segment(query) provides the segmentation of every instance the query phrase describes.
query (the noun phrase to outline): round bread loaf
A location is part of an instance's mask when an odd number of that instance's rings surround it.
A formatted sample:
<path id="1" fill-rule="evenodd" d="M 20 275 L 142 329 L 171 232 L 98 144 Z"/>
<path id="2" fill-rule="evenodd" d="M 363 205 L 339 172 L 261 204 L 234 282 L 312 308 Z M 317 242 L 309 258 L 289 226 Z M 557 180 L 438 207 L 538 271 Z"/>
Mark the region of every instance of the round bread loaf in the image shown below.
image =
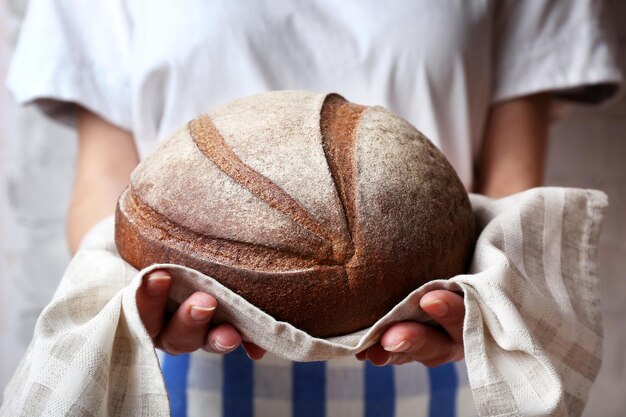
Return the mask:
<path id="1" fill-rule="evenodd" d="M 370 326 L 416 288 L 430 280 L 450 277 L 464 272 L 473 244 L 473 216 L 467 194 L 457 175 L 440 151 L 409 123 L 383 108 L 354 105 L 338 95 L 296 91 L 284 91 L 261 94 L 231 102 L 195 119 L 161 143 L 133 172 L 130 185 L 118 200 L 115 238 L 120 255 L 138 270 L 155 263 L 174 263 L 190 267 L 214 278 L 278 320 L 286 321 L 318 338 L 350 333 Z"/>

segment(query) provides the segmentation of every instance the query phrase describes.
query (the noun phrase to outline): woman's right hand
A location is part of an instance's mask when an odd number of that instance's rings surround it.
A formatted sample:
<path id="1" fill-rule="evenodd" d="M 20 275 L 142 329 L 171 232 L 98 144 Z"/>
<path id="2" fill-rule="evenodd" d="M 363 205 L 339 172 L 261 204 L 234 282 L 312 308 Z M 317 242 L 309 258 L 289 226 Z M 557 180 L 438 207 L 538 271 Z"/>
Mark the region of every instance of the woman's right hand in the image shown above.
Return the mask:
<path id="1" fill-rule="evenodd" d="M 137 293 L 136 298 L 139 314 L 148 333 L 157 347 L 173 355 L 191 352 L 200 349 L 215 353 L 228 353 L 233 351 L 242 343 L 249 357 L 255 360 L 263 358 L 265 351 L 252 343 L 243 342 L 240 334 L 232 325 L 225 323 L 213 326 L 212 319 L 218 306 L 217 300 L 212 296 L 203 292 L 195 292 L 182 302 L 176 311 L 170 315 L 166 315 L 166 308 L 172 281 L 171 275 L 166 270 L 155 270 L 144 277 L 143 282 Z"/>
<path id="2" fill-rule="evenodd" d="M 85 233 L 98 221 L 114 213 L 117 199 L 129 182 L 130 175 L 140 160 L 131 133 L 112 124 L 84 108 L 76 107 L 79 141 L 77 166 L 72 199 L 68 216 L 68 242 L 72 253 L 75 253 Z M 140 317 L 156 346 L 172 354 L 191 352 L 201 348 L 210 352 L 225 353 L 232 351 L 242 344 L 252 359 L 260 359 L 266 351 L 250 343 L 242 342 L 239 332 L 228 324 L 212 325 L 212 318 L 218 305 L 214 297 L 202 292 L 196 292 L 183 302 L 172 316 L 166 316 L 166 307 L 171 285 L 171 277 L 166 271 L 156 270 L 145 277 L 136 297 Z"/>

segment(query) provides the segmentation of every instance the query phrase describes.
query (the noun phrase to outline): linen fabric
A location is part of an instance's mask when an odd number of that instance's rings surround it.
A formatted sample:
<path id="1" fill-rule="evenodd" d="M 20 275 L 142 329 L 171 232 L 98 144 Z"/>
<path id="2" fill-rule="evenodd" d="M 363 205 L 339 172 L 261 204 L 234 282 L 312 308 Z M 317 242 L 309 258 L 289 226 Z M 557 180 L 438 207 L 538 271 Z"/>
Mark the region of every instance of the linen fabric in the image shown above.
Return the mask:
<path id="1" fill-rule="evenodd" d="M 43 312 L 38 322 L 33 340 L 14 377 L 6 389 L 0 416 L 33 415 L 170 415 L 169 403 L 155 350 L 138 316 L 135 295 L 144 274 L 156 268 L 166 268 L 174 275 L 172 298 L 179 302 L 200 288 L 214 295 L 220 304 L 217 320 L 227 320 L 240 330 L 245 340 L 252 341 L 280 358 L 296 361 L 320 361 L 351 355 L 371 345 L 391 322 L 405 320 L 427 321 L 427 317 L 419 307 L 419 300 L 425 292 L 440 288 L 463 292 L 465 299 L 466 314 L 463 333 L 468 376 L 478 415 L 486 416 L 576 416 L 582 413 L 591 385 L 600 368 L 602 347 L 602 324 L 600 316 L 596 259 L 600 225 L 608 199 L 599 191 L 556 188 L 538 188 L 498 200 L 472 195 L 472 204 L 480 232 L 469 272 L 446 281 L 433 281 L 417 289 L 370 328 L 348 335 L 326 339 L 316 339 L 286 323 L 278 322 L 211 278 L 191 269 L 174 265 L 155 265 L 138 272 L 118 256 L 113 240 L 113 221 L 109 219 L 92 229 L 65 274 L 51 304 Z M 216 373 L 209 372 L 204 376 L 209 380 Z"/>

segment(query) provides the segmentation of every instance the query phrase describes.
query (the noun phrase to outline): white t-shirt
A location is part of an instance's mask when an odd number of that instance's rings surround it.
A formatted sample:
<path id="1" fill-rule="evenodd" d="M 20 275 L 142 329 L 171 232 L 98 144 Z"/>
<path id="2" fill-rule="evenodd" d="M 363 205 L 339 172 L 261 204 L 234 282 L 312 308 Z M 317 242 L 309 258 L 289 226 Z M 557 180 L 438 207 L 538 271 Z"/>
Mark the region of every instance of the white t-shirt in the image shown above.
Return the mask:
<path id="1" fill-rule="evenodd" d="M 541 91 L 558 91 L 569 98 L 598 102 L 610 97 L 620 76 L 611 54 L 600 12 L 601 3 L 593 0 L 553 1 L 436 0 L 259 1 L 254 2 L 189 0 L 177 2 L 157 0 L 32 0 L 9 73 L 9 86 L 19 103 L 36 102 L 47 114 L 64 121 L 71 121 L 70 102 L 78 103 L 133 134 L 142 159 L 163 138 L 193 117 L 232 99 L 268 90 L 299 89 L 337 92 L 356 104 L 380 104 L 405 117 L 442 149 L 467 187 L 471 188 L 473 167 L 491 104 Z M 186 358 L 166 358 L 164 366 L 173 388 L 185 386 L 180 402 L 171 390 L 173 413 L 232 414 L 289 415 L 321 408 L 321 414 L 342 416 L 361 415 L 475 415 L 462 363 L 430 371 L 417 363 L 380 369 L 348 359 L 310 367 L 288 364 L 272 356 L 254 365 L 244 365 L 240 353 L 224 357 L 199 353 Z M 312 390 L 300 390 L 303 377 Z"/>
<path id="2" fill-rule="evenodd" d="M 593 93 L 607 92 L 597 85 L 614 82 L 620 77 L 613 61 L 600 18 L 600 2 L 590 0 L 564 1 L 470 1 L 452 0 L 414 1 L 258 1 L 252 2 L 191 0 L 179 2 L 152 0 L 124 1 L 32 0 L 9 74 L 9 85 L 18 102 L 38 101 L 49 114 L 61 118 L 68 115 L 66 101 L 79 103 L 134 134 L 141 158 L 152 150 L 156 142 L 198 114 L 230 100 L 268 90 L 299 89 L 337 92 L 355 103 L 383 105 L 409 120 L 445 153 L 467 187 L 471 186 L 474 159 L 477 155 L 489 107 L 499 101 L 547 90 L 569 90 L 596 84 Z"/>

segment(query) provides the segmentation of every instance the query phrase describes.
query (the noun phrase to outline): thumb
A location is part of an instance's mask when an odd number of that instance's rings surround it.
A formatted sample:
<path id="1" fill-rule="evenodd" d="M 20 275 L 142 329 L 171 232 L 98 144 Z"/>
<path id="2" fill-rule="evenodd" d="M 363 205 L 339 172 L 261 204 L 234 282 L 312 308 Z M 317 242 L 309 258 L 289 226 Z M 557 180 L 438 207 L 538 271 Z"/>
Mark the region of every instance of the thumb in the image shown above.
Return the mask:
<path id="1" fill-rule="evenodd" d="M 164 322 L 165 311 L 171 286 L 171 276 L 166 271 L 160 270 L 155 270 L 145 276 L 141 285 L 136 294 L 136 299 L 139 315 L 150 337 L 154 339 L 160 332 Z"/>
<path id="2" fill-rule="evenodd" d="M 420 307 L 434 320 L 443 327 L 454 341 L 461 344 L 463 340 L 463 328 L 465 312 L 464 300 L 462 296 L 453 292 L 445 290 L 435 290 L 424 295 L 420 301 Z"/>

